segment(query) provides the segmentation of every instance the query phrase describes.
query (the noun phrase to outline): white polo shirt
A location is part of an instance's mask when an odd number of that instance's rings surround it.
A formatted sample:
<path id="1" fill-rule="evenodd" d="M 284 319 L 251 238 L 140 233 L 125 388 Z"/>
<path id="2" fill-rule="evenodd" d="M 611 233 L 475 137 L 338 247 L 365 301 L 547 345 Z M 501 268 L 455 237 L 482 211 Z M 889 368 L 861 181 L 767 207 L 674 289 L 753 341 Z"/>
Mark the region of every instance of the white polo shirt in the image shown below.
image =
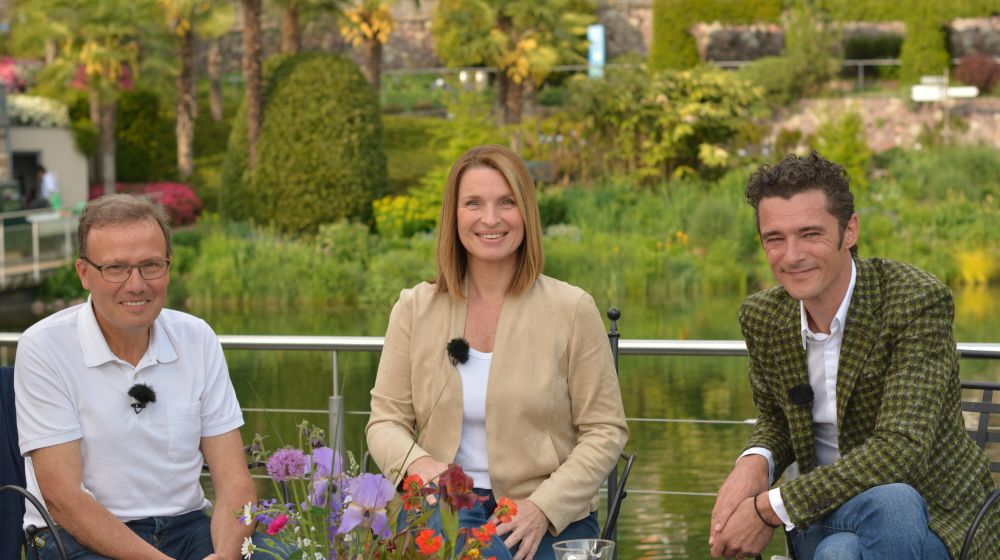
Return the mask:
<path id="1" fill-rule="evenodd" d="M 229 432 L 242 426 L 243 420 L 218 338 L 205 321 L 181 312 L 163 309 L 152 326 L 149 347 L 136 368 L 113 354 L 104 338 L 89 301 L 49 316 L 26 330 L 18 342 L 15 366 L 16 411 L 21 454 L 80 439 L 83 488 L 121 521 L 162 516 L 175 516 L 208 506 L 199 482 L 203 461 L 199 439 Z M 127 391 L 136 383 L 144 383 L 154 389 L 157 399 L 137 414 Z M 29 491 L 41 500 L 30 457 L 26 457 L 26 475 Z M 28 505 L 23 524 L 45 526 L 43 519 Z"/>

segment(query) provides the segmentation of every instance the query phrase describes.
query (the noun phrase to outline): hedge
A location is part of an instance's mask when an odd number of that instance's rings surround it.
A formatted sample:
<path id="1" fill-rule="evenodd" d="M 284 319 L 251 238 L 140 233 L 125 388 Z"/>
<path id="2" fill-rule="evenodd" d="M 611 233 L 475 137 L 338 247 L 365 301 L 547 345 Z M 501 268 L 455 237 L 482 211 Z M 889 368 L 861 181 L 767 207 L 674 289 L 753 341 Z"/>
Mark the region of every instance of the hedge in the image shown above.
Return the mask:
<path id="1" fill-rule="evenodd" d="M 376 95 L 353 62 L 336 55 L 311 53 L 280 58 L 267 65 L 263 123 L 259 140 L 257 167 L 251 172 L 247 171 L 245 107 L 241 109 L 234 124 L 223 172 L 224 212 L 235 219 L 251 218 L 260 223 L 272 223 L 284 231 L 316 231 L 319 225 L 345 218 L 371 221 L 371 201 L 385 193 L 387 186 L 387 166 L 382 144 L 382 126 Z"/>

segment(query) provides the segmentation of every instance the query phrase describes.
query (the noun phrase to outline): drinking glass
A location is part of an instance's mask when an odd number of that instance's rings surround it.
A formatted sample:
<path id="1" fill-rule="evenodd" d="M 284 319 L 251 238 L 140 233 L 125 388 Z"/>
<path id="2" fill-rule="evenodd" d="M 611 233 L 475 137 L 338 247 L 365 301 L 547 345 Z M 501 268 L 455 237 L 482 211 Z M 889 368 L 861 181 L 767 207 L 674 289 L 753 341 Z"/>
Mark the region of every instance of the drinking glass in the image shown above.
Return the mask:
<path id="1" fill-rule="evenodd" d="M 553 545 L 554 554 L 556 560 L 609 560 L 612 558 L 615 542 L 610 540 L 598 539 L 576 539 L 559 542 Z"/>

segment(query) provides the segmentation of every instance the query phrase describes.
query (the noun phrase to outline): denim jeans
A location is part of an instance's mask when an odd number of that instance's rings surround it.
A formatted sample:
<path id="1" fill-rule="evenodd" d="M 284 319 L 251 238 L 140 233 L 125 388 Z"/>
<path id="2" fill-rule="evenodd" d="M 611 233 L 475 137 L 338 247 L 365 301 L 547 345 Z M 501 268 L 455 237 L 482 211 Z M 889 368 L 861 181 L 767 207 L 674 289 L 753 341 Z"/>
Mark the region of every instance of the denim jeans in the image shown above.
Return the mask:
<path id="1" fill-rule="evenodd" d="M 125 523 L 129 528 L 141 538 L 171 558 L 190 560 L 200 560 L 213 553 L 210 528 L 210 518 L 201 511 L 195 511 L 173 517 L 158 517 L 142 519 Z M 56 528 L 66 548 L 67 555 L 70 560 L 97 560 L 106 558 L 95 553 L 86 548 L 62 528 Z M 45 543 L 38 550 L 40 560 L 56 560 L 60 558 L 57 543 L 46 530 L 37 534 Z M 265 546 L 265 539 L 272 541 L 265 535 L 258 532 L 253 535 L 253 541 L 256 546 L 274 551 L 286 558 L 292 551 L 284 549 L 278 542 L 277 547 Z M 271 558 L 267 555 L 260 554 L 259 558 Z"/>
<path id="2" fill-rule="evenodd" d="M 553 544 L 567 540 L 589 538 L 599 538 L 599 526 L 596 510 L 588 516 L 567 526 L 558 536 L 553 536 L 548 530 L 544 533 L 534 556 L 535 560 L 554 560 Z M 470 509 L 463 509 L 458 512 L 459 528 L 479 528 L 489 520 L 497 506 L 497 502 L 492 492 L 487 489 L 474 488 L 475 493 L 486 498 L 484 502 L 479 502 Z M 513 556 L 517 551 L 517 545 L 511 551 L 504 545 L 503 540 L 500 536 L 493 536 L 491 547 L 482 550 L 482 558 L 488 558 L 495 555 L 496 560 L 512 560 Z M 436 507 L 434 512 L 427 522 L 427 526 L 441 533 L 441 528 L 439 511 Z M 459 549 L 464 545 L 464 539 L 460 536 L 457 545 Z"/>
<path id="3" fill-rule="evenodd" d="M 943 542 L 928 526 L 929 516 L 925 501 L 915 489 L 905 484 L 895 483 L 871 488 L 849 500 L 834 512 L 803 530 L 794 529 L 788 534 L 798 560 L 846 560 L 850 559 L 893 560 L 915 559 L 926 560 L 948 560 L 950 556 Z"/>

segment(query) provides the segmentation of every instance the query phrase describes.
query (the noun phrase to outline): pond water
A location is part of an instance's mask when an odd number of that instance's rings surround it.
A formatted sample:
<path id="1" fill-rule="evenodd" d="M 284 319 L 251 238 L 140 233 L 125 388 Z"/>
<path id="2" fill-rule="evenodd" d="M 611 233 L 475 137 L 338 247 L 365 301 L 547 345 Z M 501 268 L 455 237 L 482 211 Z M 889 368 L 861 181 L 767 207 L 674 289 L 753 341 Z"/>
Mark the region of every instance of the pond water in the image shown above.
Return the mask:
<path id="1" fill-rule="evenodd" d="M 669 420 L 708 420 L 741 421 L 756 416 L 746 378 L 746 358 L 621 356 L 620 381 L 631 432 L 628 449 L 638 454 L 619 522 L 620 553 L 623 558 L 708 558 L 707 538 L 709 516 L 717 490 L 750 433 L 749 425 L 664 421 Z M 249 408 L 325 409 L 332 385 L 329 353 L 313 352 L 226 351 L 232 376 L 242 406 Z M 383 309 L 324 311 L 308 307 L 271 309 L 196 308 L 187 310 L 204 318 L 221 334 L 383 335 L 390 308 Z M 688 300 L 669 305 L 649 305 L 644 302 L 597 301 L 602 310 L 614 304 L 623 310 L 619 326 L 623 339 L 739 339 L 736 314 L 741 297 L 717 296 L 701 300 Z M 340 353 L 339 369 L 347 411 L 345 437 L 346 447 L 360 457 L 370 389 L 374 380 L 379 355 L 367 353 Z M 956 339 L 963 342 L 1000 342 L 1000 289 L 956 290 Z M 280 446 L 282 439 L 294 438 L 294 426 L 304 418 L 324 427 L 325 414 L 247 412 L 244 436 L 248 440 L 256 432 L 268 434 L 270 447 Z M 962 378 L 1000 381 L 1000 361 L 963 360 Z M 767 554 L 780 554 L 784 546 L 776 538 Z M 30 321 L 0 326 L 4 330 L 22 330 Z M 656 494 L 646 491 L 688 492 L 693 495 Z"/>

